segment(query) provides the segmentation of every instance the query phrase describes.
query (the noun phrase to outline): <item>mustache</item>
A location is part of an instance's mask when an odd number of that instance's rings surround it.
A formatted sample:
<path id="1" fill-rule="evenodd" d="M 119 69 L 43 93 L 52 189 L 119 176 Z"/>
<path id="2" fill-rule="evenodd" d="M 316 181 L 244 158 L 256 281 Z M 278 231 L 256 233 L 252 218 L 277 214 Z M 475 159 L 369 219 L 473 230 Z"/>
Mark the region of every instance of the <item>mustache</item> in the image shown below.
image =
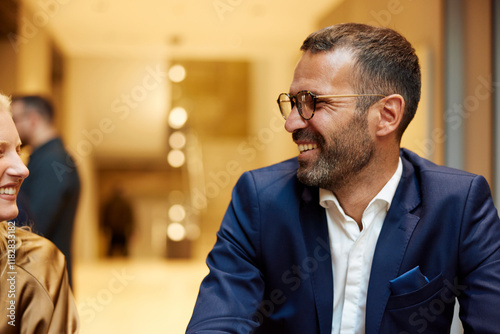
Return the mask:
<path id="1" fill-rule="evenodd" d="M 300 129 L 295 132 L 292 133 L 292 139 L 295 141 L 308 141 L 315 142 L 321 146 L 324 142 L 324 138 L 320 135 L 317 133 L 310 131 L 310 129 Z"/>

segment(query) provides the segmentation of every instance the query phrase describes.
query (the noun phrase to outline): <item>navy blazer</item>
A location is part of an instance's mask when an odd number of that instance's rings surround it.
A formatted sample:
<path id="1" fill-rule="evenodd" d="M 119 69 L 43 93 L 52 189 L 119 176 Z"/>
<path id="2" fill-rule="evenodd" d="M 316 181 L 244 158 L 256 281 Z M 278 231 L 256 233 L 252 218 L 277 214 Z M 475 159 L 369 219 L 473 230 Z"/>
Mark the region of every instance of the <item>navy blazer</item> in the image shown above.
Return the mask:
<path id="1" fill-rule="evenodd" d="M 460 303 L 460 316 L 465 332 L 498 333 L 500 320 L 500 223 L 487 182 L 483 177 L 436 165 L 402 148 L 403 174 L 382 228 L 375 250 L 367 294 L 366 317 L 366 333 L 449 333 L 456 297 Z M 244 173 L 233 190 L 232 199 L 217 235 L 217 241 L 206 261 L 211 273 L 203 280 L 187 333 L 283 333 L 292 334 L 331 333 L 333 309 L 333 280 L 330 247 L 325 209 L 319 205 L 319 189 L 300 184 L 296 176 L 298 164 L 295 158 L 276 165 Z"/>

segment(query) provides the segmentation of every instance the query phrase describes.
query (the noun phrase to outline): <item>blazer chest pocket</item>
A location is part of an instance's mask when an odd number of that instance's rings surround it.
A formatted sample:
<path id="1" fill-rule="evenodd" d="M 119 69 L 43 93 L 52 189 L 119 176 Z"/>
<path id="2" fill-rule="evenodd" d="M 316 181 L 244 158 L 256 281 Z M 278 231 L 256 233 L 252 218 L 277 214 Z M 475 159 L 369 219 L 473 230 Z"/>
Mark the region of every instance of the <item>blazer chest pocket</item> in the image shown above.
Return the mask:
<path id="1" fill-rule="evenodd" d="M 444 288 L 444 281 L 441 274 L 429 281 L 420 271 L 419 267 L 417 267 L 391 281 L 390 284 L 391 294 L 386 307 L 387 310 L 404 308 L 420 304 L 433 297 L 440 298 L 440 296 L 434 296 Z M 451 291 L 445 296 L 450 298 Z"/>

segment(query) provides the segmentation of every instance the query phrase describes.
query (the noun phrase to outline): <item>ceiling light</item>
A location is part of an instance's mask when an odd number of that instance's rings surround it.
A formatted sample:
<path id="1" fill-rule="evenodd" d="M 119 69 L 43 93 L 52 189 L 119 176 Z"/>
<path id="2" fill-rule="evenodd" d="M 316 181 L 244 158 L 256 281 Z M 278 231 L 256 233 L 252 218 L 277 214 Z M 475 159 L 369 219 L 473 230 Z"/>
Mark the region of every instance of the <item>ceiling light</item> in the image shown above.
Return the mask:
<path id="1" fill-rule="evenodd" d="M 169 238 L 170 239 L 174 241 L 181 241 L 185 238 L 186 234 L 186 231 L 183 225 L 179 223 L 175 222 L 170 224 L 169 225 L 167 229 L 167 234 Z"/>
<path id="2" fill-rule="evenodd" d="M 179 131 L 176 131 L 171 134 L 169 138 L 169 144 L 171 148 L 176 149 L 181 149 L 185 146 L 186 142 L 186 137 L 183 132 Z"/>
<path id="3" fill-rule="evenodd" d="M 186 213 L 184 206 L 179 204 L 176 204 L 171 206 L 168 212 L 169 219 L 172 221 L 181 221 L 185 219 Z"/>
<path id="4" fill-rule="evenodd" d="M 183 152 L 179 150 L 171 150 L 168 154 L 167 158 L 169 165 L 175 168 L 180 167 L 184 164 L 185 160 L 185 156 Z"/>
<path id="5" fill-rule="evenodd" d="M 181 107 L 174 107 L 170 112 L 168 120 L 168 124 L 173 128 L 175 129 L 179 129 L 184 126 L 186 122 L 188 117 L 187 113 L 185 109 Z"/>
<path id="6" fill-rule="evenodd" d="M 181 65 L 175 65 L 171 67 L 168 72 L 168 76 L 171 81 L 177 83 L 181 82 L 185 79 L 186 75 L 186 71 L 184 67 Z"/>

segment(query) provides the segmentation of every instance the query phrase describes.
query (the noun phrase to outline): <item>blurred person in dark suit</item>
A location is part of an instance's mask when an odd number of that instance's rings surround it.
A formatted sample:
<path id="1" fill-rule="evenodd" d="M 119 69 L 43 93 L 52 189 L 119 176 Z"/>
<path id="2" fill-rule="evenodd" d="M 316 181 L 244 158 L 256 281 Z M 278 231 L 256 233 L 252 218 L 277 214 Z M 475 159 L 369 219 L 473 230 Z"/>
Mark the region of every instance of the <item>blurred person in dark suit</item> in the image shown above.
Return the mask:
<path id="1" fill-rule="evenodd" d="M 71 250 L 73 229 L 80 191 L 80 182 L 78 172 L 74 161 L 65 149 L 54 123 L 54 108 L 49 100 L 41 96 L 33 95 L 13 97 L 12 110 L 13 118 L 23 144 L 31 146 L 32 152 L 29 158 L 28 168 L 31 176 L 22 186 L 20 196 L 29 207 L 22 211 L 31 215 L 28 223 L 32 226 L 34 231 L 52 241 L 62 252 L 66 258 L 70 284 L 72 284 Z"/>
<path id="2" fill-rule="evenodd" d="M 110 238 L 107 252 L 107 256 L 121 255 L 127 257 L 129 254 L 129 240 L 132 234 L 134 226 L 134 219 L 132 205 L 124 195 L 123 188 L 115 187 L 111 196 L 108 201 L 104 204 L 103 208 L 101 225 L 106 235 Z"/>

